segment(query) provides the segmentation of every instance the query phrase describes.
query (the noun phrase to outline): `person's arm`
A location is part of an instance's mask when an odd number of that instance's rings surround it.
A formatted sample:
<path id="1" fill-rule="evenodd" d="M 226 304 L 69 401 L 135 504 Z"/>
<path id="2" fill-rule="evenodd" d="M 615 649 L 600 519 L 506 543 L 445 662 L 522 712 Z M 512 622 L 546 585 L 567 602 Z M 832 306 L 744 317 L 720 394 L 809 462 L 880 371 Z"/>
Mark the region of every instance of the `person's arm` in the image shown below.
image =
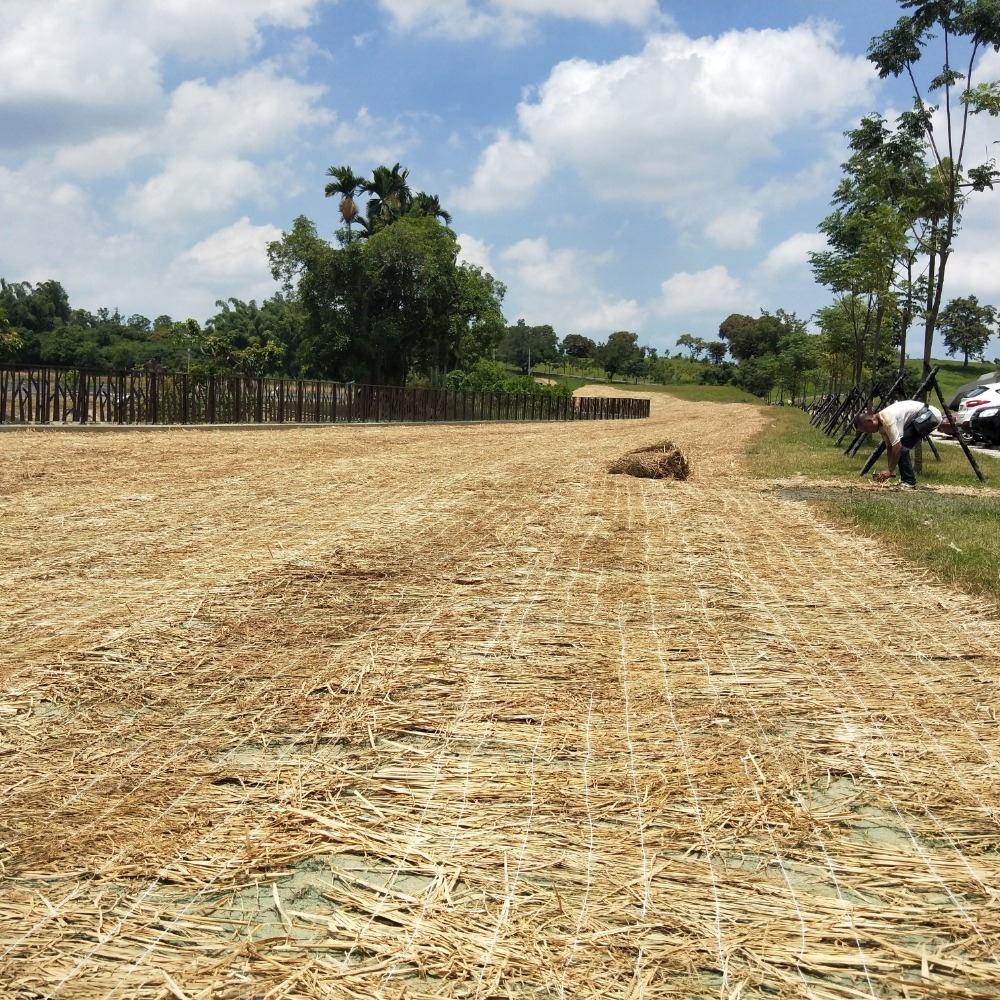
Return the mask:
<path id="1" fill-rule="evenodd" d="M 892 477 L 895 473 L 902 450 L 902 441 L 898 441 L 887 449 L 887 456 L 888 474 L 887 478 Z"/>
<path id="2" fill-rule="evenodd" d="M 879 428 L 879 432 L 886 446 L 887 469 L 876 474 L 875 478 L 880 481 L 885 481 L 894 475 L 902 450 L 902 444 L 897 431 L 890 424 L 883 420 Z M 896 437 L 896 441 L 892 442 L 892 437 Z"/>

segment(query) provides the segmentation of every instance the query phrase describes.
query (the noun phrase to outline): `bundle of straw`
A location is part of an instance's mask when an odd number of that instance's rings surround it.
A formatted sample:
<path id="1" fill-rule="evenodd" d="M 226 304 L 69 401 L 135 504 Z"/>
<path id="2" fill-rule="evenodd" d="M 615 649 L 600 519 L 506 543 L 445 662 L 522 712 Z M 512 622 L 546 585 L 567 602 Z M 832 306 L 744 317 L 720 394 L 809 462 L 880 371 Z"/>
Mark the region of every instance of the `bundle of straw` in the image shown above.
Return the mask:
<path id="1" fill-rule="evenodd" d="M 669 478 L 679 480 L 686 480 L 691 472 L 687 457 L 670 441 L 665 440 L 629 452 L 609 464 L 608 471 L 612 474 L 625 474 L 645 478 Z"/>

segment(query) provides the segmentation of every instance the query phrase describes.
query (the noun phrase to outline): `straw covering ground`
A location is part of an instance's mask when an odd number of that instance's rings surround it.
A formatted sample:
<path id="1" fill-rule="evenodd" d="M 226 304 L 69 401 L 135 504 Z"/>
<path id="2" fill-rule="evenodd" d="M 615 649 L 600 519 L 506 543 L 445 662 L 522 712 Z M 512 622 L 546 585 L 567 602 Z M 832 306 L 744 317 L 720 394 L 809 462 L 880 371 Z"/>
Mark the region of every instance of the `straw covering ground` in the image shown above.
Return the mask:
<path id="1" fill-rule="evenodd" d="M 997 624 L 869 543 L 823 524 L 807 506 L 742 476 L 737 453 L 767 418 L 765 410 L 655 399 L 651 420 L 550 425 L 345 427 L 212 432 L 20 433 L 0 436 L 0 600 L 0 997 L 137 998 L 669 997 L 980 998 L 1000 996 L 1000 827 Z M 613 458 L 669 437 L 691 462 L 682 483 L 607 474 Z"/>

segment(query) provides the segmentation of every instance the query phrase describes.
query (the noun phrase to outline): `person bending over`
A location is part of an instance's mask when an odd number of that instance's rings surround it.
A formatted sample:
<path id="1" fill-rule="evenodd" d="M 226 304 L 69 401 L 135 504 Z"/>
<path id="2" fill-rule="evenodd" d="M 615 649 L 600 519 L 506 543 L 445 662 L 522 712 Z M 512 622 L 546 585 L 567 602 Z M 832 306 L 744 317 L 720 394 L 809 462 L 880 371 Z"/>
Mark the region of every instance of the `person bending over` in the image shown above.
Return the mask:
<path id="1" fill-rule="evenodd" d="M 917 484 L 909 452 L 918 442 L 932 433 L 942 423 L 942 415 L 938 409 L 915 400 L 904 400 L 890 405 L 875 413 L 862 412 L 854 421 L 855 428 L 860 432 L 868 434 L 878 432 L 886 445 L 887 469 L 875 474 L 877 480 L 884 481 L 895 475 L 897 468 L 901 479 L 900 488 L 915 489 Z"/>

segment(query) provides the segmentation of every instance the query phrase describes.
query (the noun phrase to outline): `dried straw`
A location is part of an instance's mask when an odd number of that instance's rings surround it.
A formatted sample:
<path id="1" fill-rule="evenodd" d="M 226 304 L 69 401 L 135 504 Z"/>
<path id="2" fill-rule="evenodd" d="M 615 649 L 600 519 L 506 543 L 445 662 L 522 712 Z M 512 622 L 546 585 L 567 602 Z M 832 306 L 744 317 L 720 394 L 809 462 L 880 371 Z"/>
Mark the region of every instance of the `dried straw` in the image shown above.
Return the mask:
<path id="1" fill-rule="evenodd" d="M 720 428 L 697 407 L 657 397 L 652 419 L 558 426 L 339 428 L 199 434 L 7 435 L 0 471 L 0 866 L 0 997 L 99 1000 L 399 997 L 903 997 L 950 1000 L 995 997 L 1000 966 L 997 623 L 871 544 L 824 525 L 810 510 L 739 476 L 738 453 L 765 418 L 750 407 Z M 697 468 L 674 488 L 604 473 L 606 462 L 667 430 Z"/>
<path id="2" fill-rule="evenodd" d="M 665 440 L 633 450 L 608 464 L 609 474 L 625 474 L 641 478 L 686 480 L 691 472 L 687 457 L 670 441 Z"/>

